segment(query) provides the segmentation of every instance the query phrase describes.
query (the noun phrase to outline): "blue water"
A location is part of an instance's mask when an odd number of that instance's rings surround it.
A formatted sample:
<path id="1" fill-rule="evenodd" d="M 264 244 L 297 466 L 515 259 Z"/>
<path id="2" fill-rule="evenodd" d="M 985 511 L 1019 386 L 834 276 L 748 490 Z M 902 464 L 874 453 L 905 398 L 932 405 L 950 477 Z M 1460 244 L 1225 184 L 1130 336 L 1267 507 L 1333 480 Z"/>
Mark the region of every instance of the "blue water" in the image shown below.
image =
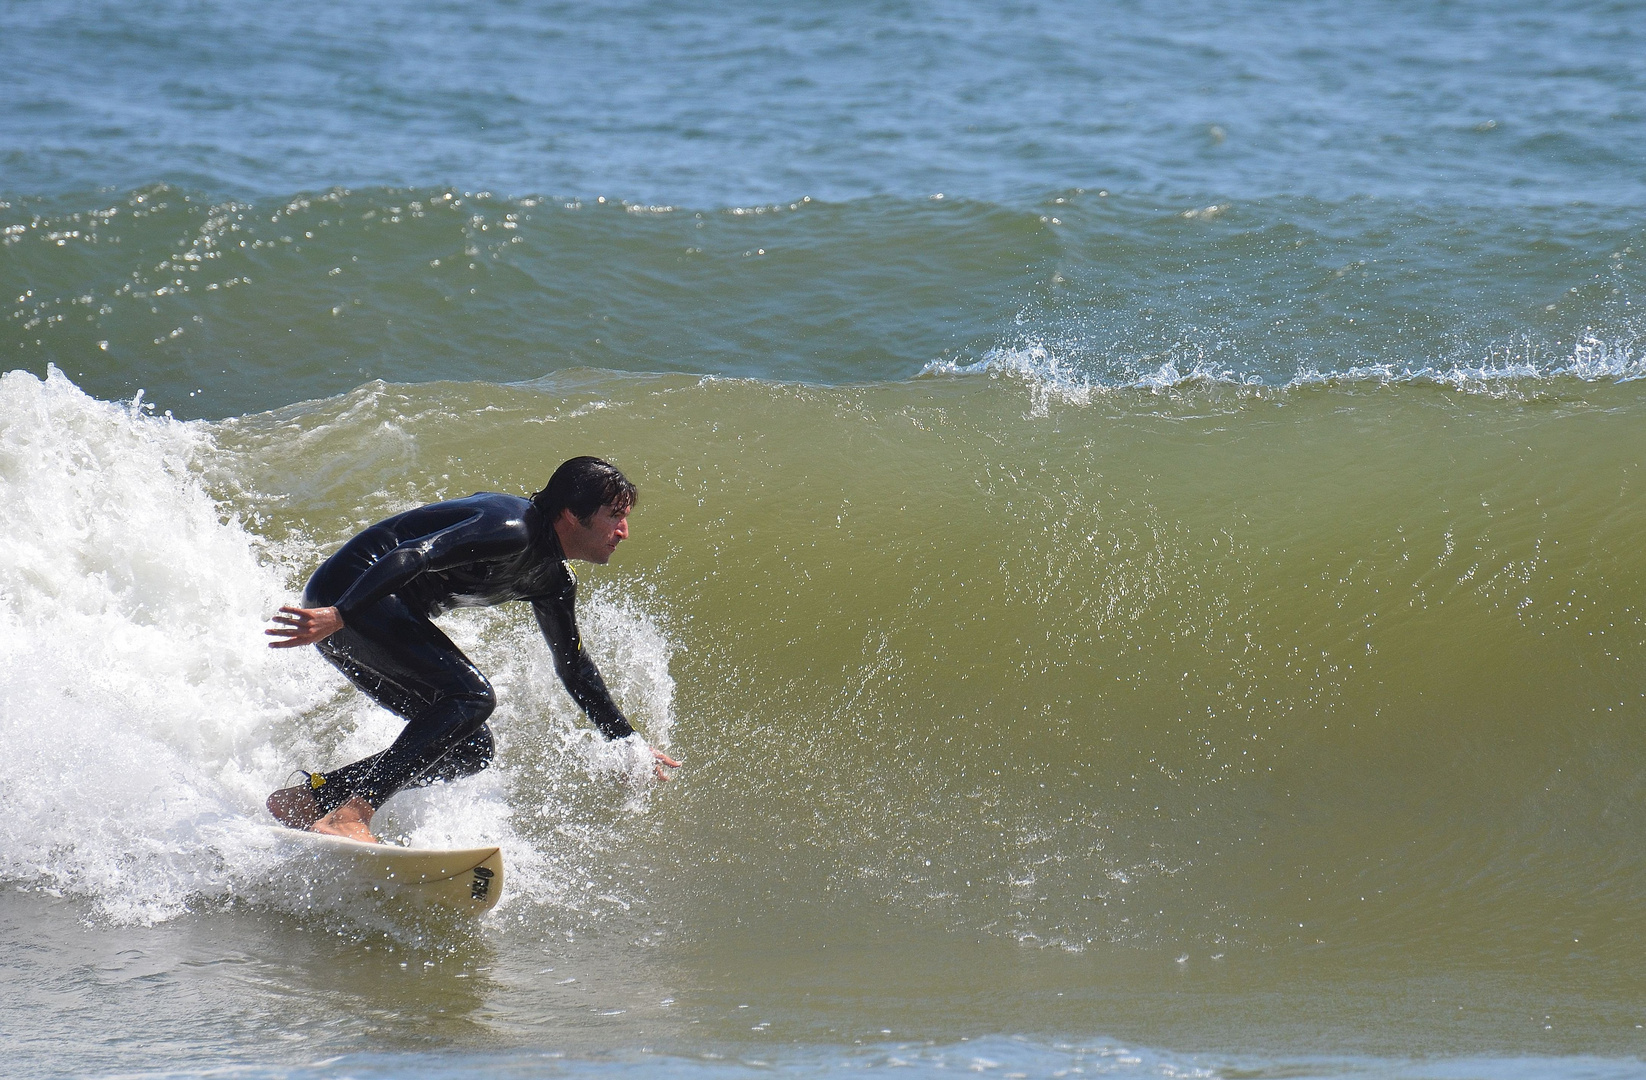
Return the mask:
<path id="1" fill-rule="evenodd" d="M 792 10 L 762 3 L 344 3 L 10 3 L 0 5 L 6 55 L 0 189 L 13 196 L 170 182 L 222 195 L 280 195 L 332 187 L 448 185 L 509 195 L 593 196 L 710 208 L 812 197 L 829 201 L 942 193 L 1018 205 L 1070 187 L 1100 187 L 1156 195 L 1256 198 L 1287 194 L 1338 200 L 1361 196 L 1494 207 L 1586 203 L 1628 208 L 1642 203 L 1646 82 L 1638 4 L 1343 3 L 825 3 Z"/>
<path id="2" fill-rule="evenodd" d="M 689 1059 L 653 1053 L 617 1054 L 603 1060 L 573 1060 L 554 1052 L 508 1055 L 434 1054 L 403 1056 L 362 1054 L 324 1060 L 308 1066 L 237 1068 L 233 1075 L 251 1080 L 316 1080 L 339 1076 L 369 1080 L 414 1075 L 435 1080 L 472 1076 L 478 1064 L 491 1076 L 504 1078 L 649 1076 L 683 1080 L 703 1076 L 753 1078 L 775 1075 L 802 1077 L 889 1075 L 906 1078 L 981 1074 L 1008 1077 L 1282 1077 L 1293 1080 L 1359 1077 L 1368 1080 L 1534 1080 L 1552 1075 L 1572 1075 L 1588 1080 L 1632 1080 L 1642 1075 L 1638 1064 L 1600 1058 L 1570 1060 L 1489 1058 L 1384 1061 L 1364 1058 L 1300 1057 L 1280 1060 L 1217 1054 L 1166 1054 L 1121 1043 L 1038 1043 L 1028 1039 L 995 1037 L 951 1044 L 897 1043 L 806 1053 L 703 1054 Z M 195 1072 L 135 1072 L 134 1077 L 195 1076 Z"/>

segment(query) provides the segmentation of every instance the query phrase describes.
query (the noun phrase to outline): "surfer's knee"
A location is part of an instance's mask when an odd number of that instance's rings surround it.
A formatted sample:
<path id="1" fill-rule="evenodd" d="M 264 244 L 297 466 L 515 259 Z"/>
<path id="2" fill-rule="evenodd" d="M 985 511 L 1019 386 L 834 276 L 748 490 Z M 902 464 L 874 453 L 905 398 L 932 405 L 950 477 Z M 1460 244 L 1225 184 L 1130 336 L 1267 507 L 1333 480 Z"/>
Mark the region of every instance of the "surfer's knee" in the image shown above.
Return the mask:
<path id="1" fill-rule="evenodd" d="M 483 725 L 495 710 L 497 703 L 496 693 L 490 683 L 483 677 L 476 677 L 462 695 L 465 706 L 465 718 L 473 729 Z"/>
<path id="2" fill-rule="evenodd" d="M 444 733 L 433 737 L 454 746 L 464 744 L 479 737 L 480 732 L 486 732 L 485 738 L 489 742 L 490 737 L 485 725 L 497 706 L 496 696 L 489 683 L 482 680 L 477 685 L 445 699 L 438 708 L 444 714 L 440 724 Z"/>
<path id="3" fill-rule="evenodd" d="M 452 751 L 447 759 L 454 776 L 471 775 L 489 767 L 493 761 L 495 745 L 489 726 L 483 724 Z"/>
<path id="4" fill-rule="evenodd" d="M 466 747 L 472 760 L 476 763 L 477 769 L 483 769 L 490 765 L 494 757 L 495 747 L 493 736 L 488 726 L 483 725 L 467 740 Z"/>

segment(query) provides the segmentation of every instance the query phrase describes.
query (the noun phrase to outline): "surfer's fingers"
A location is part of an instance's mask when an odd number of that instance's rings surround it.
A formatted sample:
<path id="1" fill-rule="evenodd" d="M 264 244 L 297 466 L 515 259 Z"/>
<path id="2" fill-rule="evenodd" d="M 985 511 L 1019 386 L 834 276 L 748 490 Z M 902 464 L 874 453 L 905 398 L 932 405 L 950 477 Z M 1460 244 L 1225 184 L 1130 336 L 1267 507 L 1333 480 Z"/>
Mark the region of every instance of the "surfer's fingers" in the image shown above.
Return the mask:
<path id="1" fill-rule="evenodd" d="M 296 620 L 288 620 L 289 624 L 264 629 L 265 635 L 278 639 L 269 643 L 271 648 L 290 648 L 311 644 L 327 636 L 316 629 L 309 620 L 304 620 L 300 626 Z"/>

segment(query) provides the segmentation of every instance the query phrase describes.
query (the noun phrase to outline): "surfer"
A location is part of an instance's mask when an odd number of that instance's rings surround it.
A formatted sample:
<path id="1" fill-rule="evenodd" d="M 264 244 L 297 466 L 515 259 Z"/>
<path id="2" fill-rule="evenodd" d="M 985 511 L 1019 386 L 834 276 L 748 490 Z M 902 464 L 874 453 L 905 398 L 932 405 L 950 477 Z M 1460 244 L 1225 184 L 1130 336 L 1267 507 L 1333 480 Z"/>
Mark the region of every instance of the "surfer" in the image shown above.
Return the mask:
<path id="1" fill-rule="evenodd" d="M 431 620 L 450 608 L 528 600 L 550 648 L 557 673 L 570 694 L 608 740 L 628 737 L 634 730 L 613 701 L 594 662 L 582 647 L 574 615 L 576 580 L 566 563 L 573 558 L 604 565 L 628 532 L 627 517 L 637 501 L 637 489 L 617 468 L 595 457 L 577 457 L 562 463 L 542 491 L 528 499 L 490 492 L 424 506 L 381 521 L 351 539 L 316 570 L 307 583 L 300 606 L 283 606 L 267 633 L 274 649 L 312 644 L 360 690 L 407 722 L 398 739 L 380 753 L 330 771 L 305 774 L 307 782 L 271 793 L 267 809 L 286 826 L 372 842 L 371 817 L 395 791 L 475 774 L 488 766 L 494 749 L 487 722 L 496 700 L 487 678 Z M 660 780 L 681 763 L 653 748 L 654 770 Z"/>

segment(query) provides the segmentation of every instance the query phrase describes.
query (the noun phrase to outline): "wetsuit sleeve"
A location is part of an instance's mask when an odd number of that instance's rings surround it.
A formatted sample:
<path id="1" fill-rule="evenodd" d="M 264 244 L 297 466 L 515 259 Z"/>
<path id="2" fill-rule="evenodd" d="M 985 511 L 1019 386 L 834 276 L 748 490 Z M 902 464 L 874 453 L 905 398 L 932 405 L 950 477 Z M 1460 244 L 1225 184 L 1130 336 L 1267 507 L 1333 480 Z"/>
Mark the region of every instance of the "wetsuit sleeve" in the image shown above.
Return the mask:
<path id="1" fill-rule="evenodd" d="M 623 738 L 633 733 L 633 729 L 613 700 L 593 660 L 582 647 L 574 612 L 575 586 L 569 586 L 562 596 L 535 598 L 532 602 L 534 613 L 551 651 L 556 669 L 569 694 L 608 740 Z"/>
<path id="2" fill-rule="evenodd" d="M 457 522 L 430 534 L 403 542 L 382 556 L 356 580 L 334 605 L 347 626 L 353 613 L 400 589 L 423 573 L 509 555 L 521 550 L 530 540 L 518 521 L 500 522 L 480 510 Z"/>

